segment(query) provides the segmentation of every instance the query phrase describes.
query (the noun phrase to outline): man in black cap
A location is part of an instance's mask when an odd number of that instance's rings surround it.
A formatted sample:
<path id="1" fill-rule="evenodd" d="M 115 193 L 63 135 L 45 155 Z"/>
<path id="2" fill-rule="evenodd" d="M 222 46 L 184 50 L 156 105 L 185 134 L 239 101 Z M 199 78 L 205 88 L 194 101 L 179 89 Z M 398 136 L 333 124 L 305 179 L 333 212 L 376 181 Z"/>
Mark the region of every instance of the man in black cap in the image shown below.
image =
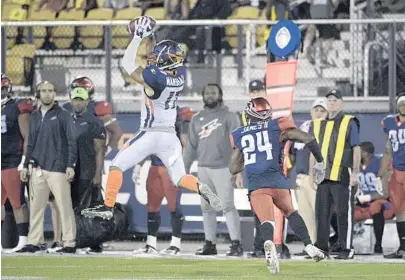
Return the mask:
<path id="1" fill-rule="evenodd" d="M 265 84 L 260 80 L 254 80 L 249 83 L 249 92 L 250 94 L 258 92 L 264 92 L 265 90 Z"/>
<path id="2" fill-rule="evenodd" d="M 249 98 L 252 98 L 258 96 L 263 96 L 263 98 L 266 94 L 265 85 L 263 81 L 259 80 L 252 80 L 249 84 Z M 244 110 L 242 113 L 242 123 L 244 126 L 246 122 L 247 122 Z"/>
<path id="3" fill-rule="evenodd" d="M 327 253 L 330 228 L 331 207 L 335 203 L 338 222 L 338 227 L 339 243 L 342 249 L 336 259 L 352 259 L 354 255 L 354 251 L 352 245 L 352 240 L 354 208 L 354 197 L 359 180 L 361 154 L 359 136 L 360 123 L 356 117 L 342 113 L 343 100 L 340 90 L 332 90 L 326 95 L 327 101 L 327 107 L 328 114 L 325 120 L 320 119 L 313 121 L 311 131 L 321 148 L 325 164 L 325 178 L 323 182 L 318 185 L 316 196 L 317 239 L 316 246 Z"/>

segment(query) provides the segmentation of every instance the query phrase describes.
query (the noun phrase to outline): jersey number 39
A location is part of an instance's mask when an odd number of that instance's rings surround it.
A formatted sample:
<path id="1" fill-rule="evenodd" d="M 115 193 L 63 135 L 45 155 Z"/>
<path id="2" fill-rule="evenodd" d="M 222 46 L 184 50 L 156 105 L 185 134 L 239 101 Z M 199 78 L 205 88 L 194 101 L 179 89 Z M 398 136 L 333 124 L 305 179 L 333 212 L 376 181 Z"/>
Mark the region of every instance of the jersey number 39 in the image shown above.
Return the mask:
<path id="1" fill-rule="evenodd" d="M 392 146 L 393 152 L 397 152 L 399 149 L 399 145 L 401 144 L 405 144 L 405 129 L 398 129 L 398 133 L 396 130 L 390 130 L 389 133 L 389 138 L 391 142 Z"/>
<path id="2" fill-rule="evenodd" d="M 256 152 L 266 152 L 266 160 L 273 160 L 272 151 L 272 145 L 269 140 L 269 136 L 267 131 L 259 131 L 255 135 L 247 134 L 242 137 L 241 142 L 243 148 L 244 158 L 244 164 L 247 165 L 256 163 Z"/>

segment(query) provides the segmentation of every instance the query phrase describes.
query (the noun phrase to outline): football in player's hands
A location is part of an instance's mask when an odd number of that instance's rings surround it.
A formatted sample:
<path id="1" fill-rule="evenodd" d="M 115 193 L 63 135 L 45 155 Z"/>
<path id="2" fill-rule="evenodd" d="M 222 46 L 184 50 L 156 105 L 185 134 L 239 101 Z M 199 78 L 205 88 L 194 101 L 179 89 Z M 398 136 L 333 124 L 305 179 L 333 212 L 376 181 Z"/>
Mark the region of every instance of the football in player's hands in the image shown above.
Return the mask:
<path id="1" fill-rule="evenodd" d="M 133 19 L 128 23 L 126 27 L 126 31 L 130 34 L 134 34 L 136 26 L 136 23 L 137 21 L 140 17 Z"/>
<path id="2" fill-rule="evenodd" d="M 128 33 L 133 34 L 143 39 L 144 38 L 151 35 L 156 24 L 156 22 L 152 17 L 148 16 L 141 16 L 130 21 L 127 25 L 126 29 Z"/>

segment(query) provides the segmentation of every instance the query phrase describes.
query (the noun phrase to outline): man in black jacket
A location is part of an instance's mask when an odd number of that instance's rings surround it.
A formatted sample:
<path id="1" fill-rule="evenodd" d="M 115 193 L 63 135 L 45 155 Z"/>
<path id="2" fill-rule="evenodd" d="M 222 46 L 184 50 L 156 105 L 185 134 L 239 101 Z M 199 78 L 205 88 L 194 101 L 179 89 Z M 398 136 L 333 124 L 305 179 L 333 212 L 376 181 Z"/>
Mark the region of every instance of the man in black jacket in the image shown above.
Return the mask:
<path id="1" fill-rule="evenodd" d="M 23 182 L 27 182 L 29 174 L 27 165 L 32 164 L 32 171 L 30 175 L 30 230 L 28 236 L 28 244 L 18 252 L 30 252 L 32 253 L 43 250 L 41 245 L 44 243 L 43 227 L 44 221 L 44 213 L 48 201 L 50 190 L 54 194 L 56 204 L 60 210 L 62 226 L 63 246 L 65 246 L 56 252 L 62 253 L 76 253 L 75 245 L 76 231 L 75 218 L 72 206 L 71 197 L 71 188 L 70 183 L 73 179 L 75 174 L 74 170 L 77 156 L 77 148 L 74 124 L 70 114 L 62 109 L 55 100 L 55 86 L 49 82 L 42 82 L 37 87 L 36 96 L 40 101 L 40 105 L 38 109 L 31 114 L 30 127 L 26 159 L 20 175 Z"/>

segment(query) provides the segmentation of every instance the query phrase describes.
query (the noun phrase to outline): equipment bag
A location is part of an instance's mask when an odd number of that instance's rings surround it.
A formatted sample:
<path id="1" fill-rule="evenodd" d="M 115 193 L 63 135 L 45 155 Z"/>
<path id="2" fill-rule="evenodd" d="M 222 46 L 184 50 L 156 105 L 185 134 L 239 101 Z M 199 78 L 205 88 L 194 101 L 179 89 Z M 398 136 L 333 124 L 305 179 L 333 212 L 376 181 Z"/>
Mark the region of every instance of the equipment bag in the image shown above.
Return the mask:
<path id="1" fill-rule="evenodd" d="M 127 229 L 129 225 L 128 222 L 128 217 L 126 212 L 121 204 L 117 203 L 114 208 L 114 215 L 112 219 L 106 220 L 99 218 L 88 218 L 81 215 L 80 210 L 102 204 L 103 202 L 101 191 L 101 187 L 95 186 L 90 186 L 85 192 L 80 202 L 79 206 L 75 208 L 75 214 L 77 231 L 76 240 L 76 247 L 79 248 L 91 247 L 119 238 Z"/>

